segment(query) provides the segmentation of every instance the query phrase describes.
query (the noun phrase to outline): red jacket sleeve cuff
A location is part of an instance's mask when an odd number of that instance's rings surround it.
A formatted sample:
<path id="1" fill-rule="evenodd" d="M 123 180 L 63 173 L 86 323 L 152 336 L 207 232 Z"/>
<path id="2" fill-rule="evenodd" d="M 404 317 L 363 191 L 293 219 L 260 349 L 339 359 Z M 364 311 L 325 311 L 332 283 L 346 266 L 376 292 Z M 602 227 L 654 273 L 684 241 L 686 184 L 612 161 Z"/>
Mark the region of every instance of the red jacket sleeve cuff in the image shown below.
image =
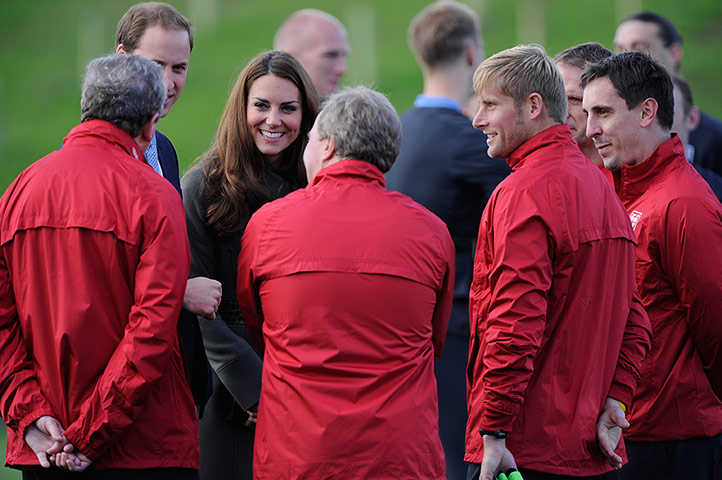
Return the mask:
<path id="1" fill-rule="evenodd" d="M 628 386 L 619 383 L 613 382 L 610 388 L 607 396 L 621 402 L 628 408 L 631 406 L 633 393 L 633 389 Z"/>
<path id="2" fill-rule="evenodd" d="M 46 415 L 56 417 L 52 410 L 49 406 L 44 406 L 30 412 L 29 414 L 22 418 L 22 419 L 19 423 L 16 431 L 19 437 L 24 439 L 25 429 L 26 431 L 27 427 L 33 423 L 39 418 Z"/>
<path id="3" fill-rule="evenodd" d="M 484 403 L 482 413 L 480 417 L 480 422 L 477 428 L 482 428 L 486 430 L 494 430 L 501 429 L 508 433 L 512 433 L 512 425 L 515 418 L 521 409 L 521 406 L 508 401 L 504 401 L 498 405 L 487 402 Z"/>
<path id="4" fill-rule="evenodd" d="M 89 443 L 83 439 L 77 426 L 72 425 L 65 431 L 65 435 L 68 440 L 75 448 L 81 452 L 92 461 L 95 461 L 100 456 L 101 452 L 91 447 Z"/>

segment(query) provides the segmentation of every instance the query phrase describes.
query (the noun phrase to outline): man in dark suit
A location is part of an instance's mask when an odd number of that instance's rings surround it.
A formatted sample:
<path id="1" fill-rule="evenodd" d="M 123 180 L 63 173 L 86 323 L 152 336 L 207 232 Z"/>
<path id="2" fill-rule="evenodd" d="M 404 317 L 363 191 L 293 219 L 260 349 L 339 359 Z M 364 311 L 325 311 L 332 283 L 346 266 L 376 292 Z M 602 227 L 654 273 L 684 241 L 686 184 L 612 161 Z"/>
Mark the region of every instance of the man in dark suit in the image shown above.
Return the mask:
<path id="1" fill-rule="evenodd" d="M 190 21 L 171 6 L 160 2 L 134 4 L 119 21 L 116 33 L 116 52 L 141 55 L 158 63 L 163 69 L 163 79 L 168 93 L 162 109 L 161 118 L 165 117 L 182 93 L 185 84 L 190 54 L 193 47 L 193 35 Z M 197 405 L 202 406 L 210 393 L 208 367 L 196 316 L 214 319 L 221 297 L 221 284 L 215 280 L 203 277 L 196 277 L 188 280 L 183 301 L 183 306 L 178 327 L 184 349 L 192 391 Z M 167 179 L 182 196 L 179 175 L 179 166 L 177 154 L 170 140 L 158 131 L 145 153 L 146 160 L 156 171 Z"/>
<path id="2" fill-rule="evenodd" d="M 459 3 L 446 1 L 433 4 L 421 11 L 413 20 L 409 29 L 409 41 L 423 72 L 424 80 L 423 94 L 418 96 L 413 107 L 401 117 L 403 132 L 400 156 L 391 170 L 386 174 L 387 188 L 406 194 L 432 211 L 447 224 L 456 248 L 456 269 L 453 306 L 443 356 L 435 363 L 439 400 L 439 430 L 446 457 L 448 479 L 466 478 L 466 466 L 463 460 L 466 419 L 466 366 L 468 358 L 469 330 L 468 306 L 476 236 L 482 211 L 492 190 L 511 171 L 503 159 L 490 159 L 486 153 L 486 135 L 472 127 L 470 119 L 463 115 L 461 108 L 470 96 L 472 75 L 483 54 L 478 15 L 471 9 Z"/>
<path id="3" fill-rule="evenodd" d="M 678 134 L 685 148 L 685 154 L 689 159 L 690 153 L 694 155 L 694 148 L 689 144 L 690 132 L 694 131 L 698 125 L 700 120 L 700 111 L 694 104 L 691 89 L 686 81 L 677 75 L 672 75 L 674 103 L 674 119 L 671 131 Z M 713 171 L 696 164 L 695 168 L 710 186 L 712 190 L 720 201 L 722 201 L 722 176 Z"/>
<path id="4" fill-rule="evenodd" d="M 162 174 L 167 180 L 171 182 L 178 192 L 182 195 L 179 178 L 179 163 L 176 151 L 172 143 L 165 135 L 160 132 L 156 131 L 155 139 L 156 139 L 157 156 L 162 170 Z"/>
<path id="5" fill-rule="evenodd" d="M 190 54 L 193 47 L 193 37 L 191 25 L 187 19 L 171 6 L 163 3 L 154 2 L 133 5 L 119 21 L 116 34 L 116 52 L 138 54 L 154 61 L 163 67 L 163 77 L 168 93 L 162 109 L 161 118 L 165 117 L 182 93 L 185 84 Z M 148 149 L 146 157 L 149 164 L 157 171 L 172 183 L 181 194 L 177 153 L 172 144 L 166 136 L 158 132 Z"/>
<path id="6" fill-rule="evenodd" d="M 614 39 L 614 48 L 616 53 L 638 50 L 642 51 L 663 64 L 673 73 L 679 73 L 683 54 L 682 37 L 672 23 L 666 18 L 654 12 L 640 12 L 625 19 L 617 28 Z M 689 143 L 686 154 L 688 160 L 694 164 L 714 171 L 722 176 L 722 122 L 700 110 L 698 126 L 689 134 Z"/>

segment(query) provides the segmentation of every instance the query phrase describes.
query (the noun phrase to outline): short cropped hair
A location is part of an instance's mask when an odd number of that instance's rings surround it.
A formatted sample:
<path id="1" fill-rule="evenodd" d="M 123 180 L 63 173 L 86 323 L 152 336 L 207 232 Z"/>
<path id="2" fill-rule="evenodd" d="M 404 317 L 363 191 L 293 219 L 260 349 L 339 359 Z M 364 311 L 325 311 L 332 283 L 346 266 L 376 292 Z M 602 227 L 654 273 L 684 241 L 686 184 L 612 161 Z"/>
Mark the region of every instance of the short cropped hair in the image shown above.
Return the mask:
<path id="1" fill-rule="evenodd" d="M 179 30 L 188 32 L 189 45 L 191 52 L 194 44 L 192 28 L 189 20 L 169 4 L 161 2 L 148 2 L 133 5 L 118 22 L 116 33 L 116 49 L 121 43 L 127 53 L 132 53 L 138 48 L 140 40 L 147 29 L 156 25 L 167 31 L 174 31 Z"/>
<path id="2" fill-rule="evenodd" d="M 546 53 L 543 47 L 531 43 L 531 45 L 520 45 L 500 52 L 488 58 L 479 66 L 474 74 L 473 81 L 474 90 L 478 96 L 483 86 L 493 81 L 503 94 L 509 96 L 514 99 L 517 108 L 521 108 L 524 101 L 533 93 L 538 93 L 542 98 L 548 110 L 549 116 L 558 123 L 565 123 L 568 108 L 567 97 L 561 74 L 553 61 Z"/>
<path id="3" fill-rule="evenodd" d="M 336 155 L 345 160 L 360 160 L 373 164 L 384 173 L 391 168 L 399 154 L 401 141 L 401 124 L 397 113 L 388 99 L 380 93 L 365 87 L 346 87 L 330 96 L 324 104 L 322 111 L 317 119 L 319 139 L 329 138 L 335 142 Z"/>
<path id="4" fill-rule="evenodd" d="M 596 63 L 604 59 L 613 55 L 613 52 L 600 44 L 595 42 L 590 42 L 568 48 L 557 54 L 554 59 L 557 64 L 561 63 L 582 69 L 586 68 L 587 64 L 592 63 Z"/>
<path id="5" fill-rule="evenodd" d="M 163 82 L 162 68 L 154 62 L 144 57 L 137 55 L 112 54 L 92 60 L 87 66 L 82 87 L 81 108 L 81 121 L 96 120 L 104 120 L 113 124 L 133 137 L 137 137 L 155 114 L 160 115 L 166 95 L 166 88 Z"/>
<path id="6" fill-rule="evenodd" d="M 657 118 L 661 126 L 666 130 L 670 130 L 673 123 L 674 110 L 673 87 L 670 74 L 664 66 L 643 52 L 625 52 L 605 59 L 598 63 L 589 65 L 582 76 L 581 81 L 582 88 L 594 80 L 605 77 L 609 78 L 618 95 L 624 99 L 629 110 L 635 108 L 648 98 L 653 98 L 658 104 Z"/>
<path id="7" fill-rule="evenodd" d="M 625 23 L 629 21 L 639 21 L 647 23 L 652 23 L 658 26 L 658 36 L 659 36 L 666 48 L 675 43 L 682 45 L 683 41 L 682 37 L 672 22 L 663 16 L 655 12 L 648 11 L 644 11 L 632 15 L 626 18 L 622 23 Z"/>
<path id="8" fill-rule="evenodd" d="M 480 33 L 479 18 L 476 12 L 467 6 L 451 0 L 441 0 L 428 6 L 415 16 L 410 25 L 408 33 L 410 47 L 422 64 L 431 69 L 446 65 L 455 61 L 463 54 L 469 43 L 480 43 Z"/>

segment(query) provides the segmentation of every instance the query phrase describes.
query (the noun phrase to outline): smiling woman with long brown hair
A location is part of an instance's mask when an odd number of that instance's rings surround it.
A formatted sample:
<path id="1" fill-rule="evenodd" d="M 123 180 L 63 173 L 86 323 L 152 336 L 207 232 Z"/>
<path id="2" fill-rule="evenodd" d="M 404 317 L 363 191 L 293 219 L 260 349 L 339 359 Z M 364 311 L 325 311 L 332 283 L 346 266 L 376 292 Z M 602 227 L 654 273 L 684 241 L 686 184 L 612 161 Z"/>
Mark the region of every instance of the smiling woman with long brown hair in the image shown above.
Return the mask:
<path id="1" fill-rule="evenodd" d="M 251 215 L 265 203 L 306 185 L 306 176 L 302 158 L 308 135 L 318 112 L 318 99 L 309 77 L 295 57 L 279 50 L 260 53 L 242 71 L 230 94 L 212 147 L 182 179 L 191 253 L 191 276 L 205 276 L 220 281 L 223 289 L 222 298 L 215 320 L 199 318 L 205 349 L 213 371 L 213 393 L 200 418 L 201 479 L 251 479 L 255 412 L 260 394 L 262 361 L 252 346 L 236 301 L 236 265 L 242 234 Z"/>

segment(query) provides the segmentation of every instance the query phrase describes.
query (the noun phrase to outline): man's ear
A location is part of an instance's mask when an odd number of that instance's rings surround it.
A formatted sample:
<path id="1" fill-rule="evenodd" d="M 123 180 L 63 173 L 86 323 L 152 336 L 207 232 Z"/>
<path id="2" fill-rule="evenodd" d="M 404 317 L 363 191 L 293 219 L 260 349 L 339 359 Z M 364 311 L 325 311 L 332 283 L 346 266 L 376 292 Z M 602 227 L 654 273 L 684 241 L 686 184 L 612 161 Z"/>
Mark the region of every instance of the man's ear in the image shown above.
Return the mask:
<path id="1" fill-rule="evenodd" d="M 658 104 L 655 99 L 650 97 L 643 101 L 641 105 L 640 112 L 640 127 L 645 128 L 652 124 L 656 117 L 658 110 Z"/>
<path id="2" fill-rule="evenodd" d="M 321 150 L 320 152 L 322 164 L 327 161 L 331 159 L 335 156 L 336 152 L 335 141 L 330 138 L 326 138 L 321 140 Z"/>
<path id="3" fill-rule="evenodd" d="M 125 49 L 123 45 L 124 44 L 119 44 L 116 49 L 115 53 L 120 54 L 126 54 L 128 53 Z"/>
<path id="4" fill-rule="evenodd" d="M 473 42 L 469 42 L 466 49 L 465 54 L 465 58 L 468 65 L 475 68 L 477 65 L 477 61 L 476 57 L 477 53 L 477 45 Z"/>
<path id="5" fill-rule="evenodd" d="M 695 106 L 692 106 L 689 111 L 687 116 L 686 123 L 686 127 L 689 132 L 693 131 L 699 126 L 701 115 L 699 108 Z"/>
<path id="6" fill-rule="evenodd" d="M 544 102 L 540 94 L 536 92 L 532 92 L 527 99 L 525 107 L 529 115 L 529 119 L 537 119 L 541 114 L 544 106 Z"/>
<path id="7" fill-rule="evenodd" d="M 141 138 L 149 143 L 151 142 L 154 135 L 155 135 L 157 124 L 160 118 L 159 114 L 155 113 L 151 119 L 146 124 L 142 129 L 141 134 Z"/>
<path id="8" fill-rule="evenodd" d="M 679 43 L 674 43 L 670 45 L 670 51 L 673 59 L 678 70 L 682 58 L 683 52 L 683 48 L 681 44 Z"/>

